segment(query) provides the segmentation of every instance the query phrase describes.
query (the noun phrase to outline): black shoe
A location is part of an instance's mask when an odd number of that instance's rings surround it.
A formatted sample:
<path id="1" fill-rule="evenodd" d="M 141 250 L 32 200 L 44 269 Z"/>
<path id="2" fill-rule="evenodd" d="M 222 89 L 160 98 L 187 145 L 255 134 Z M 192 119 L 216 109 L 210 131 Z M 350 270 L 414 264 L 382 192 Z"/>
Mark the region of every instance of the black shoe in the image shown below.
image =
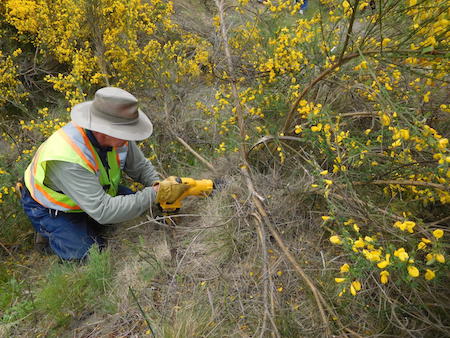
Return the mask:
<path id="1" fill-rule="evenodd" d="M 36 232 L 35 235 L 35 242 L 34 246 L 37 251 L 43 254 L 49 255 L 53 253 L 50 247 L 48 238 Z"/>

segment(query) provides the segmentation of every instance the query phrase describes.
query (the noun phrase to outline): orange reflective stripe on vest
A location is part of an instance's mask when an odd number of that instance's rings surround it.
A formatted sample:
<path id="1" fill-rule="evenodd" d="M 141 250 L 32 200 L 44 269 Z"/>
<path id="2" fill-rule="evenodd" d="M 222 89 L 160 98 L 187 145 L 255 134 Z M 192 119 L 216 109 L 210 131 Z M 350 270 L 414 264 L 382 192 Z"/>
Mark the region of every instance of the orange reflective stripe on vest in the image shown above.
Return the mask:
<path id="1" fill-rule="evenodd" d="M 85 162 L 92 170 L 96 171 L 98 170 L 98 166 L 94 163 L 94 164 L 89 161 L 82 151 L 70 138 L 66 133 L 62 131 L 61 135 L 65 140 L 76 152 Z"/>
<path id="2" fill-rule="evenodd" d="M 57 200 L 55 199 L 43 189 L 40 185 L 36 184 L 35 183 L 35 188 L 39 190 L 47 199 L 53 203 L 65 208 L 72 210 L 80 210 L 82 209 L 78 206 L 72 206 L 65 203 Z"/>
<path id="3" fill-rule="evenodd" d="M 85 144 L 89 150 L 95 162 L 95 166 L 94 170 L 97 171 L 99 167 L 99 166 L 95 150 L 93 149 L 92 145 L 87 136 L 84 130 L 79 126 L 74 123 L 73 123 L 75 127 L 81 135 L 85 143 Z"/>

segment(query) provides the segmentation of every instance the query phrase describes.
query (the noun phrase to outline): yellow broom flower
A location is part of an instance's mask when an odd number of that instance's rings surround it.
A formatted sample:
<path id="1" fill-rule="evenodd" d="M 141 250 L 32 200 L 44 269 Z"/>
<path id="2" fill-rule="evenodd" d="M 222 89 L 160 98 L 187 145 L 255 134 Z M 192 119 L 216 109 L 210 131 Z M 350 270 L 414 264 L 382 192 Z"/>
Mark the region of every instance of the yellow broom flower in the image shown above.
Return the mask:
<path id="1" fill-rule="evenodd" d="M 429 269 L 427 269 L 425 275 L 425 279 L 427 280 L 431 280 L 435 278 L 435 274 L 434 271 L 433 271 Z"/>
<path id="2" fill-rule="evenodd" d="M 384 284 L 388 283 L 388 278 L 390 274 L 387 270 L 384 270 L 380 272 L 380 280 L 382 284 Z"/>
<path id="3" fill-rule="evenodd" d="M 414 266 L 412 265 L 410 265 L 407 267 L 408 273 L 410 276 L 415 278 L 419 276 L 419 274 L 420 274 L 418 269 Z"/>
<path id="4" fill-rule="evenodd" d="M 356 291 L 360 291 L 361 289 L 361 283 L 358 281 L 354 281 L 353 280 L 352 285 L 355 289 Z"/>
<path id="5" fill-rule="evenodd" d="M 433 236 L 437 239 L 439 239 L 443 237 L 444 233 L 442 229 L 437 229 L 433 231 Z"/>
<path id="6" fill-rule="evenodd" d="M 445 263 L 445 258 L 443 254 L 435 254 L 435 258 L 437 262 L 438 261 L 440 263 Z"/>
<path id="7" fill-rule="evenodd" d="M 343 273 L 348 272 L 350 268 L 349 264 L 346 263 L 344 264 L 340 267 L 340 272 Z"/>
<path id="8" fill-rule="evenodd" d="M 339 236 L 335 235 L 334 235 L 329 238 L 329 239 L 331 243 L 336 244 L 338 245 L 342 243 L 342 242 Z"/>

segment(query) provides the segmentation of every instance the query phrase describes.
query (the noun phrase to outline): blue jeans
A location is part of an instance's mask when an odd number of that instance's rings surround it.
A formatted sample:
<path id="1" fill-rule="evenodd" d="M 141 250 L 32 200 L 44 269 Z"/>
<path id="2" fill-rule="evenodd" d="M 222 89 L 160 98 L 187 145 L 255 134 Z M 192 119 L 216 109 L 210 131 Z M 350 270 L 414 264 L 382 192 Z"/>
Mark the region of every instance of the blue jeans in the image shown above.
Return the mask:
<path id="1" fill-rule="evenodd" d="M 46 208 L 37 202 L 32 198 L 28 189 L 24 187 L 21 194 L 22 196 L 21 203 L 35 230 L 44 237 L 48 238 L 50 247 L 56 255 L 65 260 L 79 260 L 84 258 L 92 245 L 96 243 L 101 247 L 105 247 L 105 242 L 100 233 L 103 226 L 97 222 L 84 212 L 78 213 L 67 213 Z M 125 195 L 135 193 L 125 186 L 119 186 L 118 195 Z"/>

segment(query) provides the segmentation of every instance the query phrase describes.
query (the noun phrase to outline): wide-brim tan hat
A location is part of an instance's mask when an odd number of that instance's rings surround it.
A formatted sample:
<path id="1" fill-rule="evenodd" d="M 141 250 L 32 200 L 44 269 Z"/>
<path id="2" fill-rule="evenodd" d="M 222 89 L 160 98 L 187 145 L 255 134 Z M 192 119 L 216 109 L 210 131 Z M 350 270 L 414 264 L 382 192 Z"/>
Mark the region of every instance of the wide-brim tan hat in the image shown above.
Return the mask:
<path id="1" fill-rule="evenodd" d="M 72 108 L 71 113 L 72 121 L 81 127 L 90 130 L 99 132 L 123 140 L 134 141 L 143 140 L 149 137 L 153 131 L 153 126 L 149 118 L 137 107 L 138 101 L 133 95 L 123 89 L 112 87 L 106 87 L 98 90 L 93 101 L 87 101 L 76 105 Z"/>

